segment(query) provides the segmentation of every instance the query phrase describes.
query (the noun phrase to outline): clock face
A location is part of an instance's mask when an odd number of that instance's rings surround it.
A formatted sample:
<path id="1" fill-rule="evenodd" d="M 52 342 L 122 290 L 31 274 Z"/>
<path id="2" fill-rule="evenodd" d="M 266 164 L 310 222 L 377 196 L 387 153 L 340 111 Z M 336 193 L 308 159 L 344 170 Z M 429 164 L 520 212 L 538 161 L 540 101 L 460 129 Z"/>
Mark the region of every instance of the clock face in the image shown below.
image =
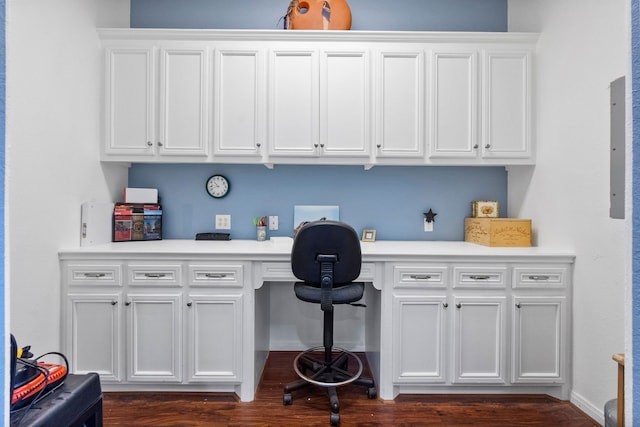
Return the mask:
<path id="1" fill-rule="evenodd" d="M 221 198 L 227 195 L 230 189 L 230 184 L 227 178 L 221 175 L 213 175 L 208 179 L 206 183 L 206 187 L 208 194 L 212 197 L 217 198 Z"/>

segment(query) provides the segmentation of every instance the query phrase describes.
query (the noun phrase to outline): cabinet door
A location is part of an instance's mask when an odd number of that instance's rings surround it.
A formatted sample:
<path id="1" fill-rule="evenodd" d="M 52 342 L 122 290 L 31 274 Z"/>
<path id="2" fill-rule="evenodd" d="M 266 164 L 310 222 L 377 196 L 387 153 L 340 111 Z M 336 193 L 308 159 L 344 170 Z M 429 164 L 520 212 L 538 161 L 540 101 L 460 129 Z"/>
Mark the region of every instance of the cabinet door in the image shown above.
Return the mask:
<path id="1" fill-rule="evenodd" d="M 112 48 L 106 50 L 106 103 L 105 154 L 134 155 L 152 155 L 155 142 L 155 85 L 154 74 L 156 69 L 154 63 L 155 57 L 153 48 L 142 48 L 138 49 L 130 48 Z"/>
<path id="2" fill-rule="evenodd" d="M 430 157 L 438 157 L 473 158 L 477 156 L 478 142 L 478 78 L 477 51 L 461 51 L 459 52 L 434 52 L 432 60 L 432 72 L 433 86 L 432 107 L 431 152 Z"/>
<path id="3" fill-rule="evenodd" d="M 369 53 L 365 51 L 321 51 L 320 92 L 320 154 L 324 156 L 368 156 L 370 152 L 371 137 L 370 98 L 370 76 Z"/>
<path id="4" fill-rule="evenodd" d="M 181 294 L 129 294 L 127 298 L 127 344 L 128 364 L 127 380 L 132 382 L 147 381 L 181 382 L 182 350 Z"/>
<path id="5" fill-rule="evenodd" d="M 512 383 L 535 383 L 546 382 L 557 383 L 564 382 L 564 368 L 563 363 L 565 351 L 565 338 L 563 332 L 565 328 L 565 297 L 514 297 L 513 347 L 512 351 L 513 363 Z"/>
<path id="6" fill-rule="evenodd" d="M 319 151 L 319 76 L 318 54 L 317 50 L 299 51 L 275 50 L 270 52 L 269 87 L 269 154 L 273 156 L 316 156 Z"/>
<path id="7" fill-rule="evenodd" d="M 483 157 L 500 158 L 526 158 L 531 156 L 531 52 L 490 52 L 485 53 L 484 64 L 483 134 L 482 147 Z"/>
<path id="8" fill-rule="evenodd" d="M 454 372 L 453 383 L 505 383 L 505 326 L 506 322 L 505 313 L 505 297 L 482 298 L 464 297 L 455 297 L 454 334 L 455 339 L 454 350 Z"/>
<path id="9" fill-rule="evenodd" d="M 437 296 L 395 296 L 393 310 L 393 373 L 395 383 L 443 383 L 445 379 L 445 322 L 447 306 L 445 297 Z"/>
<path id="10" fill-rule="evenodd" d="M 67 295 L 67 309 L 65 329 L 66 338 L 64 347 L 69 359 L 71 372 L 78 374 L 97 372 L 103 382 L 118 382 L 122 380 L 121 373 L 121 355 L 123 339 L 121 329 L 121 293 L 92 294 L 74 293 Z"/>
<path id="11" fill-rule="evenodd" d="M 186 348 L 186 354 L 188 358 L 188 382 L 207 382 L 211 381 L 239 383 L 242 379 L 241 371 L 243 357 L 242 352 L 242 295 L 238 294 L 231 295 L 190 295 L 188 303 L 188 320 L 189 342 Z"/>
<path id="12" fill-rule="evenodd" d="M 208 89 L 206 75 L 206 51 L 202 49 L 162 49 L 160 55 L 160 72 L 159 128 L 157 145 L 159 153 L 163 155 L 188 155 L 207 156 L 208 148 L 206 127 L 207 113 L 207 97 Z"/>
<path id="13" fill-rule="evenodd" d="M 425 95 L 424 54 L 421 50 L 413 52 L 381 52 L 378 56 L 376 79 L 377 102 L 376 155 L 380 157 L 423 157 L 425 144 L 424 131 L 425 114 L 424 109 Z"/>
<path id="14" fill-rule="evenodd" d="M 214 89 L 214 113 L 213 128 L 214 156 L 232 156 L 255 157 L 259 159 L 262 153 L 262 145 L 264 141 L 264 127 L 263 123 L 264 109 L 264 73 L 263 56 L 262 51 L 225 48 L 216 50 L 215 54 Z"/>

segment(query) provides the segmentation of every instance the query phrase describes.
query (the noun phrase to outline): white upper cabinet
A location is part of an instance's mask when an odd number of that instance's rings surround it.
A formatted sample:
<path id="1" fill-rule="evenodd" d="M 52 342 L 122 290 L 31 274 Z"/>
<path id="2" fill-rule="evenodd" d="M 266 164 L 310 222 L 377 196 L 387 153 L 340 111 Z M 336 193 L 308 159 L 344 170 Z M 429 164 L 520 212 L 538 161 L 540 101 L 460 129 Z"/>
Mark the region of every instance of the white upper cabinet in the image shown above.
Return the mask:
<path id="1" fill-rule="evenodd" d="M 526 164 L 534 162 L 532 147 L 532 115 L 531 72 L 532 50 L 524 47 L 504 48 L 469 46 L 469 48 L 454 52 L 450 49 L 433 51 L 431 112 L 432 126 L 430 138 L 430 159 L 438 163 L 443 159 L 468 159 L 471 163 L 490 164 Z"/>
<path id="2" fill-rule="evenodd" d="M 531 51 L 505 51 L 487 50 L 484 54 L 483 86 L 484 90 L 483 98 L 482 139 L 481 143 L 483 156 L 487 158 L 528 158 L 532 156 L 531 125 Z"/>
<path id="3" fill-rule="evenodd" d="M 215 49 L 214 70 L 213 74 L 214 88 L 213 94 L 214 102 L 213 123 L 212 127 L 213 153 L 214 157 L 221 156 L 238 156 L 244 158 L 252 158 L 256 161 L 261 161 L 265 136 L 264 125 L 264 95 L 265 91 L 264 72 L 264 56 L 262 50 L 250 49 L 234 46 L 222 46 Z"/>
<path id="4" fill-rule="evenodd" d="M 206 96 L 208 89 L 206 78 L 207 73 L 206 49 L 160 49 L 160 77 L 159 128 L 157 144 L 159 155 L 184 155 L 207 156 L 208 152 L 207 126 L 207 107 Z"/>
<path id="5" fill-rule="evenodd" d="M 219 30 L 101 29 L 100 33 L 106 53 L 105 92 L 104 161 L 153 162 L 206 162 L 290 164 L 415 165 L 510 165 L 535 163 L 533 124 L 533 65 L 537 35 L 522 33 L 372 32 L 299 32 L 268 30 Z"/>
<path id="6" fill-rule="evenodd" d="M 149 155 L 152 151 L 155 128 L 155 48 L 115 48 L 106 50 L 106 99 L 105 154 L 110 155 L 121 155 L 126 156 Z"/>
<path id="7" fill-rule="evenodd" d="M 269 156 L 330 158 L 360 156 L 368 157 L 371 139 L 370 98 L 370 71 L 368 51 L 336 49 L 305 49 L 275 48 L 270 52 L 269 85 Z"/>
<path id="8" fill-rule="evenodd" d="M 294 156 L 310 156 L 318 154 L 319 142 L 319 69 L 318 52 L 314 50 L 272 50 L 270 54 L 269 75 L 269 154 L 273 156 L 285 155 Z"/>
<path id="9" fill-rule="evenodd" d="M 447 51 L 437 51 L 433 53 L 432 83 L 433 93 L 431 100 L 431 157 L 458 157 L 467 158 L 476 156 L 478 145 L 478 79 L 477 52 L 462 50 L 457 52 Z"/>
<path id="10" fill-rule="evenodd" d="M 116 47 L 107 49 L 106 94 L 105 159 L 132 161 L 150 159 L 160 156 L 187 156 L 206 157 L 208 153 L 208 144 L 206 132 L 207 90 L 206 50 L 190 48 L 183 49 L 151 47 Z"/>
<path id="11" fill-rule="evenodd" d="M 424 121 L 425 79 L 424 54 L 422 50 L 401 52 L 387 51 L 380 52 L 377 56 L 376 77 L 376 119 L 375 142 L 377 158 L 394 157 L 423 159 L 425 151 Z"/>

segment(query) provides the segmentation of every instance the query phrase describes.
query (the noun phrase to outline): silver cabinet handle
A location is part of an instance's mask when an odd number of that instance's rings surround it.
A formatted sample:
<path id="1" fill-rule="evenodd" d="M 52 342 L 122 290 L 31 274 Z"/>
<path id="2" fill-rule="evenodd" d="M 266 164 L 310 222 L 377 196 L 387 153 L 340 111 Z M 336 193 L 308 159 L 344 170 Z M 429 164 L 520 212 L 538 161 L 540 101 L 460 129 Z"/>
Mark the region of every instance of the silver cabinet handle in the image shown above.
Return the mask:
<path id="1" fill-rule="evenodd" d="M 486 280 L 490 279 L 490 276 L 488 275 L 472 275 L 469 277 L 473 280 Z"/>
<path id="2" fill-rule="evenodd" d="M 410 278 L 416 280 L 427 280 L 431 279 L 432 276 L 428 275 L 410 275 Z"/>
<path id="3" fill-rule="evenodd" d="M 527 277 L 529 280 L 540 281 L 546 281 L 550 279 L 550 276 L 546 275 L 531 275 Z"/>
<path id="4" fill-rule="evenodd" d="M 227 277 L 227 274 L 221 273 L 207 273 L 206 272 L 205 277 L 210 278 L 219 279 Z"/>
<path id="5" fill-rule="evenodd" d="M 101 278 L 106 276 L 106 274 L 104 273 L 95 273 L 87 272 L 89 273 L 84 273 L 84 276 L 88 278 Z"/>
<path id="6" fill-rule="evenodd" d="M 164 273 L 145 273 L 144 276 L 148 278 L 161 278 L 166 277 L 166 274 Z"/>

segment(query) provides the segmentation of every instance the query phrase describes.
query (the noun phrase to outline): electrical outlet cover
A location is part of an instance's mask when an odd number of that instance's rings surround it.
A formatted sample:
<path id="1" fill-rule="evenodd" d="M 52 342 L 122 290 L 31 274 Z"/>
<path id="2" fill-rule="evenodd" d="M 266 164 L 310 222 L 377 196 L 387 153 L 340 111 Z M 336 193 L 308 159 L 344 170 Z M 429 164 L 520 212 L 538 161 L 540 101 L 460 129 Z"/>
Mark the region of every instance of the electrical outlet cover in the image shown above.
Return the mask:
<path id="1" fill-rule="evenodd" d="M 226 230 L 230 230 L 231 228 L 231 215 L 216 215 L 216 229 Z"/>

